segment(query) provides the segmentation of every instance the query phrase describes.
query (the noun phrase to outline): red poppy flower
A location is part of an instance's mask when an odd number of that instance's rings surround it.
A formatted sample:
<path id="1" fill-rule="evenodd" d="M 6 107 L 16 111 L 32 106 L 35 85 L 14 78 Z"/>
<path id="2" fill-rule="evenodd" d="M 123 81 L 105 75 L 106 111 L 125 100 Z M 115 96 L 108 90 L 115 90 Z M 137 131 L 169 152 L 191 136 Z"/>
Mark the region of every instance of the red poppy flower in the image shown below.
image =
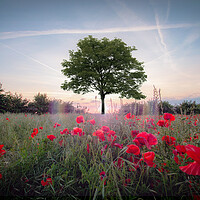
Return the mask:
<path id="1" fill-rule="evenodd" d="M 125 118 L 128 119 L 132 119 L 136 116 L 132 115 L 130 114 L 132 113 L 129 113 L 125 115 Z"/>
<path id="2" fill-rule="evenodd" d="M 88 143 L 87 145 L 87 152 L 89 153 L 90 150 L 89 145 Z"/>
<path id="3" fill-rule="evenodd" d="M 119 147 L 117 148 L 123 149 L 123 144 L 114 143 L 114 146 Z"/>
<path id="4" fill-rule="evenodd" d="M 106 174 L 105 171 L 103 171 L 99 174 L 100 176 L 101 181 L 105 179 L 106 178 Z M 106 183 L 106 179 L 104 182 L 104 186 Z"/>
<path id="5" fill-rule="evenodd" d="M 42 128 L 44 127 L 39 127 L 40 130 L 44 129 Z"/>
<path id="6" fill-rule="evenodd" d="M 131 144 L 132 145 L 127 145 L 128 149 L 126 151 L 127 153 L 131 153 L 135 155 L 139 155 L 140 154 L 140 150 L 138 146 Z"/>
<path id="7" fill-rule="evenodd" d="M 186 147 L 183 145 L 177 145 L 176 148 L 178 153 L 185 154 L 186 152 Z"/>
<path id="8" fill-rule="evenodd" d="M 69 134 L 69 130 L 66 128 L 62 131 L 60 131 L 60 133 L 61 135 L 66 134 L 68 135 Z"/>
<path id="9" fill-rule="evenodd" d="M 2 179 L 2 174 L 0 172 L 0 179 Z"/>
<path id="10" fill-rule="evenodd" d="M 132 130 L 131 132 L 131 136 L 134 138 L 135 137 L 139 134 L 139 131 L 137 130 Z"/>
<path id="11" fill-rule="evenodd" d="M 175 116 L 169 113 L 164 113 L 164 119 L 167 120 L 174 121 L 175 120 Z"/>
<path id="12" fill-rule="evenodd" d="M 179 167 L 182 171 L 190 175 L 199 175 L 200 177 L 200 147 L 197 147 L 193 145 L 187 145 L 185 146 L 186 150 L 186 154 L 191 158 L 195 161 L 194 162 L 187 165 L 188 166 L 183 166 Z"/>
<path id="13" fill-rule="evenodd" d="M 89 120 L 90 124 L 95 125 L 95 123 L 96 123 L 94 119 L 90 119 L 92 120 Z"/>
<path id="14" fill-rule="evenodd" d="M 110 135 L 114 136 L 116 133 L 115 131 L 111 130 L 109 132 Z"/>
<path id="15" fill-rule="evenodd" d="M 44 187 L 45 186 L 52 184 L 52 179 L 51 178 L 47 178 L 45 183 L 44 179 L 43 181 L 42 179 L 41 183 Z"/>
<path id="16" fill-rule="evenodd" d="M 108 126 L 102 126 L 101 129 L 104 133 L 109 133 L 110 129 Z"/>
<path id="17" fill-rule="evenodd" d="M 81 115 L 76 118 L 76 122 L 79 124 L 80 123 L 84 123 L 85 121 L 83 116 Z"/>
<path id="18" fill-rule="evenodd" d="M 137 146 L 141 146 L 146 145 L 148 149 L 152 149 L 151 148 L 152 145 L 156 145 L 158 143 L 157 138 L 156 136 L 150 133 L 144 132 L 140 132 L 142 133 L 139 133 L 133 141 Z"/>
<path id="19" fill-rule="evenodd" d="M 77 135 L 81 136 L 85 134 L 82 130 L 81 128 L 76 127 L 72 130 L 71 135 Z"/>
<path id="20" fill-rule="evenodd" d="M 52 141 L 56 138 L 54 135 L 49 135 L 46 137 Z"/>
<path id="21" fill-rule="evenodd" d="M 99 129 L 97 131 L 93 133 L 93 136 L 97 136 L 98 137 L 100 141 L 105 141 L 105 137 L 103 131 Z"/>
<path id="22" fill-rule="evenodd" d="M 54 128 L 61 126 L 61 124 L 55 123 L 54 126 Z"/>
<path id="23" fill-rule="evenodd" d="M 0 145 L 0 157 L 6 153 L 6 151 L 2 149 L 4 146 L 5 145 Z"/>
<path id="24" fill-rule="evenodd" d="M 63 140 L 59 141 L 60 146 L 62 146 L 63 142 Z"/>
<path id="25" fill-rule="evenodd" d="M 10 121 L 9 118 L 6 118 L 7 121 Z"/>
<path id="26" fill-rule="evenodd" d="M 176 141 L 176 138 L 175 138 L 171 136 L 167 135 L 168 136 L 163 136 L 162 139 L 162 141 L 165 141 L 167 145 L 168 144 L 170 146 L 174 145 Z"/>
<path id="27" fill-rule="evenodd" d="M 38 129 L 36 128 L 34 128 L 33 131 L 34 132 L 37 134 L 38 133 Z"/>
<path id="28" fill-rule="evenodd" d="M 169 126 L 168 122 L 163 120 L 159 120 L 157 123 L 158 126 L 164 127 L 168 127 Z"/>
<path id="29" fill-rule="evenodd" d="M 153 152 L 147 152 L 141 155 L 144 157 L 139 160 L 144 160 L 144 162 L 146 162 L 148 166 L 153 167 L 155 167 L 156 166 L 154 162 L 153 162 L 155 155 L 155 153 Z"/>

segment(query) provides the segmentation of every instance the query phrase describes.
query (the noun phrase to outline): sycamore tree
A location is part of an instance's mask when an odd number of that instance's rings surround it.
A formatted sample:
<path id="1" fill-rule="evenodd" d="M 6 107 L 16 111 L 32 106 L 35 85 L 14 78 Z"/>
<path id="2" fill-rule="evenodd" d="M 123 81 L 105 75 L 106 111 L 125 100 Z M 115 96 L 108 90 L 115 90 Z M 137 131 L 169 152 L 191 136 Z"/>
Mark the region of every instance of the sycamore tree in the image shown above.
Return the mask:
<path id="1" fill-rule="evenodd" d="M 140 88 L 141 84 L 146 80 L 147 76 L 145 75 L 143 63 L 138 61 L 136 58 L 132 57 L 132 51 L 138 50 L 134 47 L 127 46 L 121 39 L 114 38 L 116 39 L 110 40 L 104 37 L 100 40 L 91 36 L 89 36 L 77 42 L 77 51 L 69 50 L 69 60 L 65 60 L 61 63 L 63 67 L 62 72 L 67 78 L 63 84 L 62 82 L 61 88 L 65 90 L 71 90 L 75 93 L 80 94 L 85 94 L 91 92 L 98 91 L 101 98 L 102 105 L 101 109 L 101 113 L 104 114 L 105 112 L 105 96 L 109 94 L 120 94 L 120 98 L 129 98 L 142 99 L 146 97 L 141 93 Z"/>

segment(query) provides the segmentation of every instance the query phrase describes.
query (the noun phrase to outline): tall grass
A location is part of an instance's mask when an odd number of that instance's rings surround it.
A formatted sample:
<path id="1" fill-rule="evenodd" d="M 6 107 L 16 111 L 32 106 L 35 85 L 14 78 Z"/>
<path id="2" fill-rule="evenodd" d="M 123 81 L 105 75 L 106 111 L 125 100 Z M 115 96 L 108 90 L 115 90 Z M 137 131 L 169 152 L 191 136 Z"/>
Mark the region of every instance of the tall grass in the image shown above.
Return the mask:
<path id="1" fill-rule="evenodd" d="M 163 118 L 160 116 L 139 116 L 132 119 L 126 119 L 123 115 L 109 114 L 104 116 L 88 114 L 84 115 L 85 123 L 78 124 L 76 121 L 77 114 L 38 115 L 12 114 L 7 113 L 0 115 L 0 145 L 4 145 L 5 154 L 0 157 L 0 174 L 2 174 L 0 181 L 0 196 L 39 196 L 43 198 L 50 196 L 58 198 L 66 197 L 74 199 L 86 198 L 95 199 L 104 198 L 127 199 L 141 196 L 162 197 L 169 197 L 171 196 L 186 199 L 195 195 L 200 195 L 200 181 L 199 176 L 188 175 L 180 170 L 179 166 L 184 166 L 193 161 L 184 157 L 181 164 L 179 165 L 174 161 L 173 146 L 167 145 L 162 139 L 163 136 L 168 135 L 176 138 L 176 145 L 182 145 L 191 144 L 199 147 L 200 143 L 198 135 L 200 132 L 200 115 L 190 116 L 185 116 L 177 115 L 175 121 L 171 122 L 171 126 L 167 127 L 161 127 L 157 125 L 157 121 Z M 153 134 L 157 137 L 158 143 L 149 150 L 146 146 L 140 147 L 141 154 L 137 156 L 126 153 L 127 145 L 133 144 L 132 130 L 136 130 Z M 117 137 L 115 143 L 123 144 L 123 148 L 121 149 L 114 145 L 106 139 L 102 141 L 92 134 L 103 126 L 107 126 L 112 130 L 116 132 Z M 142 153 L 150 151 L 156 152 L 154 161 L 157 167 L 151 167 L 142 161 L 138 168 L 130 159 L 131 155 L 134 158 L 141 158 Z M 80 127 L 86 134 L 81 136 L 69 134 L 59 134 L 66 128 L 71 132 L 75 127 Z M 53 183 L 45 186 L 41 185 L 42 180 L 46 181 L 49 177 Z M 37 135 L 33 139 L 30 135 L 35 127 L 39 130 Z M 53 134 L 56 138 L 52 141 L 46 137 Z M 94 126 L 88 121 L 94 118 L 96 122 Z M 101 172 L 105 172 L 105 176 L 100 175 Z M 61 124 L 55 127 L 55 123 Z M 38 128 L 43 126 L 43 130 Z M 58 142 L 62 140 L 62 144 Z"/>

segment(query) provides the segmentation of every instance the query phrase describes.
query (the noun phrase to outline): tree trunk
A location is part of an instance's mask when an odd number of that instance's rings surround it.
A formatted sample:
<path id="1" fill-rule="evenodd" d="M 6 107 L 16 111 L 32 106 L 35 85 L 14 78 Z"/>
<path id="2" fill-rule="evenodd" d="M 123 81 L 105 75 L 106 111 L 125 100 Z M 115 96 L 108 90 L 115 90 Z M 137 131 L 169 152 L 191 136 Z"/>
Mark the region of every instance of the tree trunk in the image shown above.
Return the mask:
<path id="1" fill-rule="evenodd" d="M 102 105 L 101 110 L 101 114 L 105 114 L 105 104 L 104 99 L 105 101 L 105 95 L 103 93 L 101 96 L 101 101 Z"/>

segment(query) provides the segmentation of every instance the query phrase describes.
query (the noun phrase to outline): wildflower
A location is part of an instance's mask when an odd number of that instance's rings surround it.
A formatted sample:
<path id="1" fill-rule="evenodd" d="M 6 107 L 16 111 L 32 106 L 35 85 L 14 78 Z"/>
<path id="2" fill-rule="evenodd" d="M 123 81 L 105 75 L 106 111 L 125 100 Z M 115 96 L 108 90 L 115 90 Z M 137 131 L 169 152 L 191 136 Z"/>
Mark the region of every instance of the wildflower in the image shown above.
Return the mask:
<path id="1" fill-rule="evenodd" d="M 81 115 L 76 118 L 76 122 L 79 124 L 80 123 L 84 123 L 85 121 L 83 116 Z"/>
<path id="2" fill-rule="evenodd" d="M 100 176 L 101 181 L 105 179 L 106 178 L 106 174 L 105 171 L 103 171 L 99 174 Z M 106 183 L 106 179 L 104 182 L 104 186 Z"/>
<path id="3" fill-rule="evenodd" d="M 174 161 L 178 164 L 181 164 L 182 160 L 183 162 L 184 155 L 182 155 L 186 153 L 186 149 L 184 145 L 177 145 L 175 150 L 173 150 L 174 157 Z M 181 158 L 181 161 L 178 159 Z M 179 154 L 180 157 L 178 157 Z"/>
<path id="4" fill-rule="evenodd" d="M 97 131 L 93 133 L 93 136 L 97 136 L 98 137 L 100 141 L 105 141 L 105 137 L 103 131 L 100 129 L 97 130 Z"/>
<path id="5" fill-rule="evenodd" d="M 175 120 L 175 116 L 169 113 L 164 113 L 164 119 L 167 120 L 174 121 Z"/>
<path id="6" fill-rule="evenodd" d="M 38 134 L 38 129 L 36 128 L 34 128 L 33 131 L 34 132 L 37 134 Z"/>
<path id="7" fill-rule="evenodd" d="M 117 148 L 123 149 L 123 144 L 114 143 L 114 146 L 119 147 Z"/>
<path id="8" fill-rule="evenodd" d="M 6 118 L 7 121 L 10 121 L 9 118 Z"/>
<path id="9" fill-rule="evenodd" d="M 92 120 L 89 120 L 90 124 L 95 125 L 95 123 L 96 123 L 94 119 L 90 119 Z"/>
<path id="10" fill-rule="evenodd" d="M 77 135 L 81 136 L 85 134 L 82 130 L 81 128 L 76 127 L 72 130 L 71 135 Z"/>
<path id="11" fill-rule="evenodd" d="M 39 127 L 40 130 L 43 130 L 43 127 Z"/>
<path id="12" fill-rule="evenodd" d="M 132 119 L 136 116 L 135 115 L 131 115 L 131 113 L 129 113 L 125 115 L 125 118 L 128 119 Z"/>
<path id="13" fill-rule="evenodd" d="M 140 147 L 141 146 L 146 145 L 148 149 L 152 149 L 151 148 L 152 145 L 156 145 L 158 142 L 156 136 L 150 133 L 144 132 L 140 132 L 142 133 L 139 133 L 133 141 L 136 145 Z"/>
<path id="14" fill-rule="evenodd" d="M 45 186 L 52 184 L 52 179 L 51 178 L 47 178 L 45 183 L 44 179 L 43 181 L 42 179 L 41 183 L 44 187 Z"/>
<path id="15" fill-rule="evenodd" d="M 157 123 L 158 126 L 164 127 L 168 127 L 169 126 L 168 122 L 163 120 L 159 120 Z"/>
<path id="16" fill-rule="evenodd" d="M 69 130 L 66 128 L 62 131 L 60 131 L 61 136 L 62 135 L 64 134 L 68 135 L 69 134 Z"/>
<path id="17" fill-rule="evenodd" d="M 101 129 L 104 133 L 109 133 L 110 129 L 108 126 L 102 126 Z"/>
<path id="18" fill-rule="evenodd" d="M 190 144 L 185 146 L 186 150 L 186 154 L 195 161 L 191 163 L 186 166 L 181 166 L 178 168 L 184 172 L 189 175 L 199 175 L 200 177 L 200 147 L 195 147 L 197 146 L 191 145 Z"/>
<path id="19" fill-rule="evenodd" d="M 139 160 L 144 160 L 142 161 L 146 162 L 147 165 L 151 167 L 155 167 L 156 166 L 154 162 L 153 162 L 155 155 L 155 153 L 153 152 L 147 152 L 141 155 L 144 157 Z"/>
<path id="20" fill-rule="evenodd" d="M 61 124 L 55 123 L 54 126 L 54 128 L 61 126 Z"/>
<path id="21" fill-rule="evenodd" d="M 116 133 L 115 131 L 111 130 L 109 132 L 110 135 L 114 136 Z"/>
<path id="22" fill-rule="evenodd" d="M 134 138 L 135 137 L 139 134 L 139 131 L 137 130 L 132 130 L 131 132 L 131 136 Z"/>
<path id="23" fill-rule="evenodd" d="M 63 142 L 63 140 L 59 141 L 60 146 L 62 146 Z"/>
<path id="24" fill-rule="evenodd" d="M 6 153 L 6 151 L 2 149 L 4 146 L 5 145 L 0 145 L 0 157 Z"/>
<path id="25" fill-rule="evenodd" d="M 127 153 L 131 153 L 135 155 L 139 155 L 140 154 L 140 150 L 138 146 L 131 144 L 132 145 L 127 145 L 128 149 L 126 151 Z"/>
<path id="26" fill-rule="evenodd" d="M 89 144 L 87 144 L 87 151 L 89 155 L 90 147 L 89 149 Z"/>
<path id="27" fill-rule="evenodd" d="M 46 137 L 52 141 L 56 138 L 54 135 L 49 135 Z"/>
<path id="28" fill-rule="evenodd" d="M 2 179 L 2 174 L 0 172 L 0 179 Z"/>
<path id="29" fill-rule="evenodd" d="M 168 144 L 170 146 L 175 145 L 176 140 L 177 139 L 171 136 L 167 135 L 168 136 L 163 136 L 162 139 L 162 141 L 165 141 L 167 145 Z"/>

